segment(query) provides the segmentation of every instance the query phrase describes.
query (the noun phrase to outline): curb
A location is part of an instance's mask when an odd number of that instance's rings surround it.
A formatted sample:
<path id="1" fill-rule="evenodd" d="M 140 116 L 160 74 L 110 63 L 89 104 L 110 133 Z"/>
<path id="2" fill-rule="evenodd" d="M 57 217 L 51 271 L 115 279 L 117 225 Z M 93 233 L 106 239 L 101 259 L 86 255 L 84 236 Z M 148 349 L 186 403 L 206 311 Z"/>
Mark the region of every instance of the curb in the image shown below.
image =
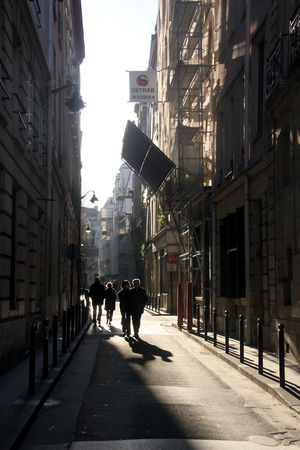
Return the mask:
<path id="1" fill-rule="evenodd" d="M 259 375 L 257 371 L 251 367 L 236 361 L 232 356 L 225 353 L 221 350 L 208 343 L 202 338 L 190 333 L 186 330 L 179 327 L 175 324 L 171 324 L 181 332 L 198 343 L 216 356 L 221 359 L 257 385 L 269 393 L 284 405 L 300 414 L 300 400 L 279 386 L 279 383 L 268 379 L 262 375 Z"/>
<path id="2" fill-rule="evenodd" d="M 19 398 L 20 404 L 15 414 L 10 418 L 10 422 L 12 425 L 11 433 L 7 432 L 2 438 L 2 445 L 6 446 L 2 448 L 7 448 L 13 450 L 17 449 L 27 433 L 34 419 L 48 398 L 70 361 L 75 352 L 90 326 L 90 319 L 84 326 L 80 333 L 59 360 L 57 366 L 53 367 L 49 370 L 49 375 L 47 379 L 43 379 L 36 384 L 36 393 L 33 397 L 28 397 L 27 392 L 23 393 Z"/>

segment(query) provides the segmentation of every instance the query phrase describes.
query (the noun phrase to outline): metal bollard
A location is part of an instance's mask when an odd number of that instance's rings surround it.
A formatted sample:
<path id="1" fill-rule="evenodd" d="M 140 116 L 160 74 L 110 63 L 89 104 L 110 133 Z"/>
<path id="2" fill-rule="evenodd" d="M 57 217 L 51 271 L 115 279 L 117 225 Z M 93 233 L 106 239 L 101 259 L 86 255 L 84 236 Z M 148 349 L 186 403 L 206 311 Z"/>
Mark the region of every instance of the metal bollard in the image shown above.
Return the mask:
<path id="1" fill-rule="evenodd" d="M 217 313 L 216 308 L 213 308 L 213 344 L 216 348 L 217 346 Z"/>
<path id="2" fill-rule="evenodd" d="M 229 314 L 227 310 L 226 309 L 224 314 L 225 322 L 225 351 L 228 355 L 229 351 Z"/>
<path id="3" fill-rule="evenodd" d="M 53 366 L 56 366 L 57 364 L 57 352 L 58 334 L 58 317 L 59 316 L 55 315 L 53 317 L 53 329 L 52 348 L 52 360 Z"/>
<path id="4" fill-rule="evenodd" d="M 77 331 L 79 335 L 81 328 L 81 301 L 79 301 L 78 305 L 77 303 L 78 314 L 77 325 L 78 323 Z"/>
<path id="5" fill-rule="evenodd" d="M 62 322 L 62 353 L 65 353 L 66 349 L 66 344 L 67 326 L 67 315 L 66 311 L 63 311 Z"/>
<path id="6" fill-rule="evenodd" d="M 31 325 L 30 332 L 30 344 L 29 365 L 29 379 L 28 390 L 28 394 L 32 396 L 35 392 L 35 379 L 36 357 L 36 351 L 37 329 L 37 325 L 38 324 L 34 323 Z"/>
<path id="7" fill-rule="evenodd" d="M 197 335 L 200 335 L 200 307 L 199 303 L 197 303 L 196 308 L 197 325 Z"/>
<path id="8" fill-rule="evenodd" d="M 48 358 L 49 338 L 49 321 L 46 317 L 43 322 L 43 378 L 48 378 Z"/>
<path id="9" fill-rule="evenodd" d="M 78 333 L 80 333 L 81 327 L 81 301 L 79 301 L 78 306 Z"/>
<path id="10" fill-rule="evenodd" d="M 192 284 L 193 283 L 189 282 L 187 284 L 187 307 L 186 311 L 187 319 L 187 330 L 190 332 L 192 332 L 193 322 L 193 291 Z"/>
<path id="11" fill-rule="evenodd" d="M 208 310 L 207 306 L 204 306 L 204 338 L 206 342 L 207 340 L 207 320 Z"/>
<path id="12" fill-rule="evenodd" d="M 66 332 L 66 346 L 69 347 L 70 343 L 70 334 L 71 316 L 71 311 L 69 306 L 67 309 Z"/>
<path id="13" fill-rule="evenodd" d="M 71 341 L 75 340 L 74 339 L 75 320 L 75 308 L 73 304 L 71 307 Z"/>
<path id="14" fill-rule="evenodd" d="M 74 306 L 74 336 L 77 336 L 78 332 L 78 304 L 77 302 Z"/>
<path id="15" fill-rule="evenodd" d="M 284 327 L 283 323 L 278 325 L 279 335 L 279 373 L 280 383 L 280 387 L 284 388 L 285 386 L 285 366 L 284 337 Z"/>
<path id="16" fill-rule="evenodd" d="M 76 304 L 77 308 L 77 333 L 75 334 L 79 334 L 80 330 L 80 309 L 81 305 L 80 301 Z"/>
<path id="17" fill-rule="evenodd" d="M 82 322 L 81 323 L 81 327 L 83 327 L 85 323 L 85 311 L 87 307 L 88 309 L 88 306 L 85 306 L 84 300 L 83 302 L 82 300 L 81 314 L 81 318 Z"/>
<path id="18" fill-rule="evenodd" d="M 244 317 L 243 315 L 239 315 L 239 329 L 240 347 L 240 361 L 243 365 L 244 361 Z"/>
<path id="19" fill-rule="evenodd" d="M 78 332 L 79 334 L 82 326 L 82 301 L 80 300 L 78 304 Z"/>
<path id="20" fill-rule="evenodd" d="M 80 327 L 82 328 L 84 325 L 84 301 L 81 301 L 81 323 Z"/>
<path id="21" fill-rule="evenodd" d="M 181 328 L 183 324 L 183 288 L 181 283 L 179 283 L 178 286 L 178 292 L 177 299 L 178 297 L 177 316 L 177 326 Z"/>
<path id="22" fill-rule="evenodd" d="M 83 327 L 85 322 L 84 318 L 85 314 L 85 306 L 84 301 L 82 301 L 81 308 L 81 327 Z"/>
<path id="23" fill-rule="evenodd" d="M 261 318 L 258 318 L 257 321 L 257 335 L 258 355 L 258 373 L 262 375 L 263 373 L 263 322 Z"/>

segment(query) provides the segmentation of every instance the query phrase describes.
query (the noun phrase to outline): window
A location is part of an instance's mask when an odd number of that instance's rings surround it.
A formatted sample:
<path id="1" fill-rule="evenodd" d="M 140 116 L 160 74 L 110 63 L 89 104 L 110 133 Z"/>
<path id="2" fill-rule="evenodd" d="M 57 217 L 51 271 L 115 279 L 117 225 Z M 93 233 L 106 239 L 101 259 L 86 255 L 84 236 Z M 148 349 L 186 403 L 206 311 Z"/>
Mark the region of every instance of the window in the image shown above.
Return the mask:
<path id="1" fill-rule="evenodd" d="M 220 227 L 220 295 L 233 298 L 245 297 L 245 261 L 244 238 L 244 208 L 242 207 L 237 209 L 235 213 L 227 215 L 221 222 Z"/>
<path id="2" fill-rule="evenodd" d="M 286 259 L 285 263 L 286 269 L 286 279 L 282 281 L 283 289 L 283 301 L 284 305 L 291 305 L 291 286 L 293 271 L 293 265 L 292 252 L 291 248 L 287 248 L 286 251 Z"/>
<path id="3" fill-rule="evenodd" d="M 217 166 L 220 168 L 218 173 L 217 184 L 219 187 L 222 183 L 224 162 L 225 156 L 225 137 L 224 114 L 224 109 L 223 104 L 222 102 L 219 106 L 217 114 L 217 140 L 216 145 L 217 149 L 216 160 Z"/>
<path id="4" fill-rule="evenodd" d="M 16 221 L 17 213 L 17 203 L 16 199 L 17 195 L 15 189 L 13 189 L 11 201 L 11 245 L 10 254 L 11 252 L 10 269 L 10 288 L 9 295 L 10 305 L 10 309 L 16 309 L 16 229 L 17 219 Z"/>
<path id="5" fill-rule="evenodd" d="M 265 50 L 264 37 L 259 43 L 257 47 L 257 125 L 256 129 L 257 135 L 261 134 L 263 127 L 263 119 L 264 97 L 264 74 L 265 70 L 264 66 Z"/>
<path id="6" fill-rule="evenodd" d="M 279 190 L 286 187 L 290 184 L 291 176 L 291 153 L 290 132 L 290 128 L 288 127 L 283 129 L 278 137 L 277 150 L 277 158 L 278 176 Z"/>
<path id="7" fill-rule="evenodd" d="M 32 78 L 29 78 L 27 83 L 28 85 L 27 99 L 28 113 L 27 133 L 28 145 L 28 152 L 31 154 L 33 150 L 33 139 L 34 135 L 33 126 L 33 119 L 34 121 L 33 114 L 33 107 L 34 99 L 33 86 L 33 82 Z"/>

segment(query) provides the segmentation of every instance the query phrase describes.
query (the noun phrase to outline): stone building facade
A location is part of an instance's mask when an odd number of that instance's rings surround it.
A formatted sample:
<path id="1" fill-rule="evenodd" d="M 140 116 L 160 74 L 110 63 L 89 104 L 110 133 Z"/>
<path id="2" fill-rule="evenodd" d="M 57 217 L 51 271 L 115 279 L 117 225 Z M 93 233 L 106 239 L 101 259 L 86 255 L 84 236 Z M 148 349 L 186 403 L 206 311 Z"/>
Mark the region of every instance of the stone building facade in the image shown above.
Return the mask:
<path id="1" fill-rule="evenodd" d="M 40 323 L 47 316 L 51 321 L 53 314 L 59 314 L 76 298 L 78 285 L 76 281 L 77 267 L 75 261 L 67 258 L 69 245 L 78 250 L 80 235 L 80 134 L 79 115 L 68 112 L 65 103 L 72 95 L 75 85 L 79 87 L 79 66 L 84 57 L 84 44 L 80 1 L 45 1 L 41 2 L 0 0 L 1 39 L 0 52 L 0 269 L 0 354 L 2 371 L 10 367 L 23 357 L 27 347 L 30 327 L 33 322 Z M 70 270 L 74 270 L 74 285 L 70 286 Z M 72 101 L 69 105 L 75 110 Z"/>
<path id="2" fill-rule="evenodd" d="M 216 30 L 216 76 L 217 84 L 215 128 L 216 175 L 212 201 L 213 205 L 214 241 L 213 304 L 221 314 L 226 308 L 232 318 L 232 331 L 237 333 L 239 313 L 247 317 L 247 341 L 256 344 L 256 325 L 258 317 L 263 319 L 265 347 L 277 351 L 278 323 L 285 324 L 286 351 L 299 359 L 299 311 L 299 285 L 298 281 L 299 253 L 299 183 L 295 175 L 299 166 L 299 142 L 300 120 L 297 111 L 299 104 L 299 3 L 292 1 L 267 2 L 244 1 L 237 4 L 233 2 L 215 2 Z"/>
<path id="3" fill-rule="evenodd" d="M 146 269 L 149 292 L 170 294 L 171 286 L 168 277 L 168 256 L 171 252 L 176 258 L 177 268 L 173 275 L 177 282 L 191 282 L 194 302 L 208 307 L 209 318 L 216 307 L 219 331 L 224 328 L 224 310 L 229 311 L 231 335 L 238 336 L 238 322 L 240 314 L 246 318 L 246 341 L 256 345 L 256 324 L 259 317 L 264 322 L 264 343 L 267 350 L 278 351 L 278 323 L 285 325 L 286 352 L 299 360 L 300 319 L 299 248 L 300 225 L 299 206 L 299 135 L 300 131 L 299 100 L 299 44 L 300 8 L 299 1 L 268 0 L 261 2 L 255 0 L 233 1 L 210 1 L 159 0 L 155 53 L 150 55 L 150 67 L 154 60 L 158 78 L 158 104 L 150 106 L 140 104 L 137 109 L 140 127 L 176 165 L 176 172 L 166 180 L 158 195 L 148 197 L 146 248 Z"/>
<path id="4" fill-rule="evenodd" d="M 84 207 L 81 208 L 81 253 L 80 257 L 81 265 L 81 281 L 80 286 L 84 289 L 89 288 L 94 283 L 95 277 L 99 275 L 99 257 L 100 235 L 100 212 L 97 206 L 92 207 L 94 208 Z"/>

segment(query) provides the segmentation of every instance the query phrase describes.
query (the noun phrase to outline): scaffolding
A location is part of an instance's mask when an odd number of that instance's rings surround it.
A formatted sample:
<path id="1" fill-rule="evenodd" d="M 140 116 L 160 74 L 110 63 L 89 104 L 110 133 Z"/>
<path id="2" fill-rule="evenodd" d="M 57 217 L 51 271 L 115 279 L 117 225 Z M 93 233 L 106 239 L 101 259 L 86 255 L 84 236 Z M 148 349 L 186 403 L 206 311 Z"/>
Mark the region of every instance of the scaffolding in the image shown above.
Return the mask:
<path id="1" fill-rule="evenodd" d="M 195 188 L 211 186 L 212 177 L 212 160 L 211 149 L 205 147 L 206 140 L 211 131 L 207 125 L 207 109 L 208 105 L 205 99 L 204 91 L 213 67 L 212 34 L 212 28 L 208 25 L 212 3 L 204 1 L 187 1 L 177 0 L 172 11 L 172 36 L 176 43 L 170 50 L 170 66 L 167 99 L 171 102 L 170 119 L 170 128 L 175 135 L 174 140 L 178 155 L 178 182 L 182 191 L 189 190 L 191 194 Z"/>
<path id="2" fill-rule="evenodd" d="M 196 1 L 176 0 L 173 5 L 171 16 L 171 42 L 176 42 L 176 45 L 171 45 L 169 51 L 169 72 L 166 98 L 170 105 L 170 129 L 173 144 L 170 157 L 178 163 L 175 175 L 166 182 L 164 199 L 167 199 L 167 207 L 172 215 L 179 233 L 182 251 L 180 256 L 182 264 L 188 274 L 188 281 L 192 281 L 195 289 L 200 285 L 204 303 L 208 305 L 209 289 L 209 246 L 210 224 L 208 207 L 211 190 L 213 174 L 213 161 L 212 128 L 210 124 L 210 109 L 211 75 L 214 68 L 212 3 L 204 0 Z"/>

